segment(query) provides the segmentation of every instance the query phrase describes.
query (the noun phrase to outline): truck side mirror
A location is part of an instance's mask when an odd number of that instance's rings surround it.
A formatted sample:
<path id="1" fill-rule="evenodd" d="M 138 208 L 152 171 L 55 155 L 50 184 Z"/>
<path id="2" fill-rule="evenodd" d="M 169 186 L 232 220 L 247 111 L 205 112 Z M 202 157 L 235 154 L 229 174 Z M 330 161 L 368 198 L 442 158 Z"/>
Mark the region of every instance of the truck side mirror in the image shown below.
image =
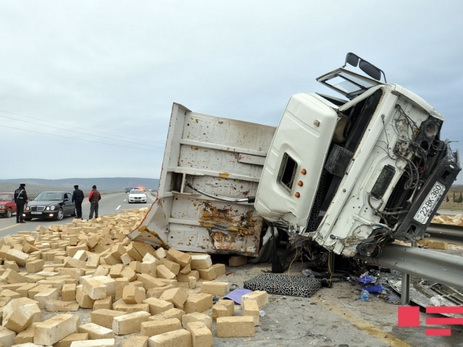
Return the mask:
<path id="1" fill-rule="evenodd" d="M 350 52 L 346 55 L 345 65 L 344 66 L 348 63 L 353 66 L 356 67 L 357 67 L 359 61 L 359 57 L 355 54 Z"/>
<path id="2" fill-rule="evenodd" d="M 371 77 L 377 80 L 380 80 L 381 78 L 381 70 L 376 67 L 370 63 L 364 60 L 360 60 L 359 67 L 361 70 Z"/>
<path id="3" fill-rule="evenodd" d="M 346 58 L 345 63 L 343 67 L 345 67 L 347 63 L 348 64 L 353 65 L 351 66 L 358 67 L 357 66 L 366 74 L 372 78 L 376 79 L 377 81 L 381 80 L 381 74 L 383 74 L 385 83 L 386 81 L 386 77 L 383 71 L 367 61 L 361 58 L 357 55 L 351 52 L 350 52 L 346 54 Z"/>

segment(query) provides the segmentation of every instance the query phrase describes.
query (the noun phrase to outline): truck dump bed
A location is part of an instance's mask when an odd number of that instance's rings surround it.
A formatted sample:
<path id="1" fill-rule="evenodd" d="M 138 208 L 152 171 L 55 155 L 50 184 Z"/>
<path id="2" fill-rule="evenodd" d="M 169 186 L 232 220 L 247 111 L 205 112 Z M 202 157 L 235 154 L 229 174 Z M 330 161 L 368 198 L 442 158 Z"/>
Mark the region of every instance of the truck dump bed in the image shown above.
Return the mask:
<path id="1" fill-rule="evenodd" d="M 259 251 L 263 220 L 255 211 L 252 203 L 247 202 L 247 198 L 255 196 L 262 169 L 275 128 L 270 126 L 196 113 L 179 104 L 174 104 L 172 110 L 157 198 L 140 227 L 128 236 L 132 238 L 154 244 L 167 246 L 186 251 L 214 253 L 235 253 L 255 257 Z"/>

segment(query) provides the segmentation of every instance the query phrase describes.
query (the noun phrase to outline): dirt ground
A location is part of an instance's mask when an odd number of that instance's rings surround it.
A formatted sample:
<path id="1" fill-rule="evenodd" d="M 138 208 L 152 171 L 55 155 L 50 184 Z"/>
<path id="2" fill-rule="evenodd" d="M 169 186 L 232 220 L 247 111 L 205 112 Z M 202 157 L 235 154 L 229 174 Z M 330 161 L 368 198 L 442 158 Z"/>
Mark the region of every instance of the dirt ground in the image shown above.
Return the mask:
<path id="1" fill-rule="evenodd" d="M 341 278 L 330 288 L 323 287 L 310 298 L 275 295 L 269 295 L 269 304 L 262 310 L 266 313 L 261 318 L 261 325 L 256 328 L 256 337 L 227 339 L 214 338 L 214 346 L 323 346 L 327 347 L 368 346 L 463 346 L 463 330 L 461 326 L 452 330 L 452 337 L 426 337 L 425 332 L 425 327 L 413 328 L 398 328 L 397 323 L 397 309 L 400 304 L 400 297 L 387 286 L 387 273 L 383 273 L 379 280 L 386 288 L 388 294 L 370 294 L 369 301 L 360 301 L 361 285 L 353 280 L 349 281 Z M 270 269 L 270 264 L 254 264 L 236 268 L 230 268 L 232 274 L 228 276 L 228 281 L 240 286 L 248 279 Z M 300 274 L 304 266 L 300 263 L 295 263 L 289 274 Z M 424 314 L 421 321 L 425 320 Z"/>
<path id="2" fill-rule="evenodd" d="M 452 335 L 448 337 L 429 337 L 425 335 L 425 326 L 417 328 L 398 328 L 397 323 L 397 309 L 401 299 L 390 290 L 387 295 L 371 294 L 368 301 L 360 301 L 361 284 L 341 278 L 330 288 L 323 287 L 310 298 L 276 295 L 269 294 L 269 303 L 261 310 L 260 325 L 256 327 L 255 337 L 235 338 L 215 338 L 215 327 L 213 323 L 213 346 L 271 346 L 286 347 L 310 346 L 325 347 L 418 346 L 435 346 L 439 347 L 458 346 L 463 347 L 463 330 L 462 326 L 452 328 Z M 227 267 L 227 274 L 219 277 L 216 281 L 229 282 L 232 287 L 242 287 L 245 281 L 271 269 L 270 264 L 248 264 L 240 267 Z M 291 275 L 299 275 L 305 266 L 301 263 L 294 263 L 286 274 Z M 76 313 L 80 316 L 81 324 L 90 322 L 90 310 L 81 309 Z M 128 338 L 137 334 L 116 337 L 116 346 L 122 346 Z M 235 304 L 235 315 L 241 315 L 240 306 Z M 378 279 L 385 284 L 387 273 Z M 421 322 L 425 321 L 424 313 L 422 313 Z"/>

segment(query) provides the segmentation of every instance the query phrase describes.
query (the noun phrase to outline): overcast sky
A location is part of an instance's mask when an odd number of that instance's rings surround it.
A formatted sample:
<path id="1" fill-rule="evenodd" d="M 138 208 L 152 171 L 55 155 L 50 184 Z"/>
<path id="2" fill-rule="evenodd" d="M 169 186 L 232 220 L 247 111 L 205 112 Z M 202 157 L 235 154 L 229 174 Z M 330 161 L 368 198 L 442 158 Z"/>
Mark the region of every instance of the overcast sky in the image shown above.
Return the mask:
<path id="1" fill-rule="evenodd" d="M 314 78 L 343 65 L 346 52 L 354 52 L 381 68 L 386 74 L 388 82 L 398 83 L 422 97 L 446 118 L 442 136 L 456 142 L 452 146 L 463 151 L 463 137 L 461 104 L 463 93 L 463 1 L 401 0 L 379 1 L 304 0 L 298 1 L 207 0 L 92 1 L 25 1 L 17 0 L 0 2 L 0 142 L 1 146 L 0 179 L 29 178 L 147 177 L 159 178 L 172 103 L 177 102 L 196 112 L 252 121 L 276 126 L 290 96 L 300 92 L 325 91 Z"/>

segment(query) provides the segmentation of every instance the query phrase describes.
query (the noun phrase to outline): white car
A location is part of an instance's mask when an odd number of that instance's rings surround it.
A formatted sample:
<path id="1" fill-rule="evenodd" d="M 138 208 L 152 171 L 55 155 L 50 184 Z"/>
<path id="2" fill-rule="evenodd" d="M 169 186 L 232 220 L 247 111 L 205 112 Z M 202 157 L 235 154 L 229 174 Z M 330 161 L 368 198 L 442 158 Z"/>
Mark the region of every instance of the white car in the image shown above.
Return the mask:
<path id="1" fill-rule="evenodd" d="M 146 203 L 147 201 L 147 196 L 145 192 L 141 190 L 135 189 L 131 189 L 128 196 L 128 202 L 131 203 L 138 203 L 136 202 L 142 203 Z"/>

